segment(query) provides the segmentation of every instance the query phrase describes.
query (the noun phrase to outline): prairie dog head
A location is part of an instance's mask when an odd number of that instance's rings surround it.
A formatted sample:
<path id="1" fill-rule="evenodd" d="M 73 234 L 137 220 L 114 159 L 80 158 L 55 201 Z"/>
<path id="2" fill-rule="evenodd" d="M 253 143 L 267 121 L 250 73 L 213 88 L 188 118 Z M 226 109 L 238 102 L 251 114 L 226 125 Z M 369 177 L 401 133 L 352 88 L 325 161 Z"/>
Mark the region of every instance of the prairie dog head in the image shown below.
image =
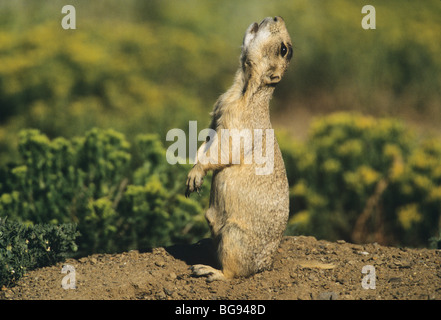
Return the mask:
<path id="1" fill-rule="evenodd" d="M 266 85 L 274 86 L 279 83 L 288 66 L 293 53 L 291 40 L 284 21 L 281 17 L 267 17 L 258 24 L 256 23 L 251 24 L 246 31 L 243 41 L 241 59 L 241 65 L 247 81 L 257 81 L 259 86 Z"/>

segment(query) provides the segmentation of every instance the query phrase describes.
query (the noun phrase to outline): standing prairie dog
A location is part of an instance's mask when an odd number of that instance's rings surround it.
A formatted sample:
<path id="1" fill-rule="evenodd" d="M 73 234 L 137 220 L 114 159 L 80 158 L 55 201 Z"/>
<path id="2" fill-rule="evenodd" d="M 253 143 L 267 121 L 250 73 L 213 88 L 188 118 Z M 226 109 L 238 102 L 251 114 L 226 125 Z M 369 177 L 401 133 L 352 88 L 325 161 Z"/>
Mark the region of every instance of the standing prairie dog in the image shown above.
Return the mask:
<path id="1" fill-rule="evenodd" d="M 289 188 L 285 168 L 280 149 L 273 133 L 270 121 L 269 103 L 275 87 L 280 82 L 292 56 L 292 43 L 283 19 L 279 17 L 267 17 L 260 24 L 254 23 L 249 26 L 244 36 L 240 61 L 240 67 L 237 72 L 232 87 L 218 99 L 213 108 L 211 127 L 216 133 L 200 146 L 198 155 L 205 153 L 210 161 L 197 161 L 188 175 L 186 196 L 200 189 L 205 175 L 209 170 L 213 170 L 209 209 L 205 215 L 217 248 L 217 258 L 222 270 L 204 265 L 195 265 L 191 268 L 195 276 L 206 276 L 208 281 L 245 277 L 260 271 L 271 268 L 274 254 L 280 243 L 289 216 Z M 259 145 L 261 154 L 273 154 L 273 165 L 267 174 L 257 174 L 255 170 L 262 166 L 254 161 L 244 161 L 257 152 L 255 138 L 247 149 L 241 150 L 240 161 L 232 161 L 230 144 L 220 143 L 221 130 L 248 129 L 255 137 L 257 132 L 263 133 Z M 221 157 L 227 155 L 227 161 Z"/>

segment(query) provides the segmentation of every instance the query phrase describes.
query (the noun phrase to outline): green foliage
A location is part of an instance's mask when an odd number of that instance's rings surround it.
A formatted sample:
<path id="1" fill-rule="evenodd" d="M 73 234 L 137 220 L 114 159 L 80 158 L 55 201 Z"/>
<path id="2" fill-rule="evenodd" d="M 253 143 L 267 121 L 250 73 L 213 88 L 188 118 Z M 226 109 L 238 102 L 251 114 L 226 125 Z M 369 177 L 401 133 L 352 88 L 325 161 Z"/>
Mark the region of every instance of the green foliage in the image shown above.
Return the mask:
<path id="1" fill-rule="evenodd" d="M 195 213 L 202 213 L 202 208 L 198 203 L 190 199 L 186 199 L 183 195 L 171 193 L 165 188 L 158 175 L 154 174 L 150 178 L 148 182 L 141 186 L 132 185 L 128 187 L 121 205 L 124 221 L 123 229 L 127 236 L 121 239 L 127 248 L 137 248 L 144 249 L 161 245 L 169 245 L 174 243 L 191 242 L 197 240 L 197 236 L 202 236 L 206 234 L 206 225 L 203 215 L 199 214 L 196 218 L 191 215 Z"/>
<path id="2" fill-rule="evenodd" d="M 108 0 L 105 5 L 85 0 L 76 0 L 78 28 L 69 32 L 60 27 L 60 5 L 51 1 L 40 1 L 37 6 L 22 0 L 2 3 L 0 18 L 0 140 L 0 164 L 16 158 L 15 146 L 18 131 L 23 128 L 38 128 L 50 137 L 71 137 L 83 134 L 93 127 L 114 128 L 132 139 L 141 132 L 153 132 L 163 136 L 171 128 L 184 128 L 190 119 L 204 121 L 214 101 L 231 83 L 238 61 L 243 33 L 250 23 L 270 15 L 283 15 L 293 39 L 294 53 L 292 65 L 278 88 L 274 105 L 279 112 L 282 106 L 292 107 L 292 101 L 309 108 L 313 105 L 329 109 L 358 109 L 376 114 L 398 113 L 404 110 L 411 110 L 432 120 L 440 116 L 439 106 L 441 87 L 441 46 L 438 40 L 441 12 L 438 0 L 426 1 L 423 7 L 410 0 L 371 1 L 376 8 L 378 29 L 368 31 L 361 28 L 361 3 L 345 0 L 337 0 L 332 2 L 303 0 L 297 1 L 285 0 L 270 2 L 250 0 L 237 1 L 227 0 L 221 2 L 161 0 L 126 0 L 123 5 L 119 0 Z"/>
<path id="3" fill-rule="evenodd" d="M 52 141 L 37 130 L 23 130 L 20 134 L 19 151 L 22 161 L 21 165 L 13 166 L 4 173 L 5 179 L 2 192 L 0 214 L 7 215 L 14 219 L 19 218 L 24 221 L 39 223 L 45 222 L 60 223 L 71 221 L 78 222 L 85 213 L 81 208 L 89 207 L 89 198 L 100 198 L 106 196 L 112 198 L 116 197 L 118 184 L 125 175 L 130 163 L 129 144 L 122 135 L 112 130 L 90 130 L 83 139 L 75 139 L 71 142 L 63 138 L 57 138 Z"/>
<path id="4" fill-rule="evenodd" d="M 2 63 L 0 67 L 0 148 L 14 154 L 13 144 L 16 140 L 17 129 L 30 127 L 39 129 L 51 137 L 62 136 L 70 138 L 96 127 L 107 128 L 111 127 L 128 134 L 131 138 L 146 130 L 164 135 L 169 128 L 187 125 L 189 117 L 197 118 L 202 116 L 202 102 L 211 105 L 217 92 L 210 96 L 210 102 L 200 99 L 214 90 L 187 79 L 196 79 L 221 88 L 223 63 L 213 64 L 212 60 L 219 59 L 226 45 L 215 37 L 201 41 L 196 34 L 177 28 L 152 24 L 135 24 L 120 21 L 118 31 L 112 28 L 116 25 L 110 22 L 96 25 L 96 19 L 87 23 L 88 27 L 82 28 L 72 33 L 65 33 L 58 22 L 48 22 L 17 33 L 4 31 L 0 32 L 0 42 Z M 5 162 L 11 158 L 5 157 L 0 162 Z"/>
<path id="5" fill-rule="evenodd" d="M 385 243 L 418 246 L 427 246 L 429 237 L 438 231 L 441 211 L 441 143 L 434 139 L 419 141 L 400 121 L 389 119 L 376 119 L 355 114 L 339 113 L 314 121 L 308 139 L 302 144 L 289 144 L 286 139 L 280 139 L 291 187 L 291 215 L 289 230 L 294 227 L 296 232 L 303 232 L 329 239 L 347 239 L 353 241 L 375 240 Z"/>
<path id="6" fill-rule="evenodd" d="M 208 192 L 204 193 L 203 199 L 188 199 L 183 196 L 183 190 L 190 165 L 171 165 L 167 163 L 165 150 L 156 134 L 138 135 L 137 140 L 137 152 L 142 164 L 133 174 L 133 185 L 129 185 L 123 196 L 119 209 L 123 220 L 122 224 L 123 233 L 127 235 L 121 238 L 120 243 L 124 243 L 127 248 L 145 249 L 151 247 L 183 242 L 190 243 L 207 234 L 208 229 L 203 214 L 204 210 L 203 203 L 208 204 Z"/>
<path id="7" fill-rule="evenodd" d="M 5 286 L 11 286 L 28 271 L 34 269 L 50 265 L 63 260 L 71 253 L 77 250 L 75 239 L 79 235 L 74 224 L 62 224 L 57 226 L 48 224 L 37 224 L 30 227 L 18 222 L 13 222 L 7 219 L 0 219 L 0 287 Z"/>
<path id="8" fill-rule="evenodd" d="M 430 241 L 430 247 L 434 249 L 441 249 L 441 230 L 438 234 L 438 236 L 433 237 L 429 239 Z"/>
<path id="9" fill-rule="evenodd" d="M 113 130 L 91 129 L 84 137 L 68 140 L 63 138 L 49 139 L 37 130 L 22 130 L 20 137 L 19 151 L 22 161 L 16 165 L 12 165 L 0 173 L 4 181 L 0 187 L 0 217 L 8 216 L 12 220 L 20 221 L 32 224 L 47 223 L 56 225 L 62 223 L 76 223 L 81 234 L 78 243 L 80 254 L 86 254 L 96 252 L 110 252 L 134 249 L 145 249 L 153 246 L 166 245 L 178 242 L 191 242 L 207 233 L 202 208 L 198 201 L 182 197 L 187 172 L 190 166 L 171 166 L 166 162 L 165 151 L 157 135 L 139 135 L 136 140 L 136 146 L 133 150 L 123 135 Z M 131 175 L 132 152 L 138 166 Z"/>

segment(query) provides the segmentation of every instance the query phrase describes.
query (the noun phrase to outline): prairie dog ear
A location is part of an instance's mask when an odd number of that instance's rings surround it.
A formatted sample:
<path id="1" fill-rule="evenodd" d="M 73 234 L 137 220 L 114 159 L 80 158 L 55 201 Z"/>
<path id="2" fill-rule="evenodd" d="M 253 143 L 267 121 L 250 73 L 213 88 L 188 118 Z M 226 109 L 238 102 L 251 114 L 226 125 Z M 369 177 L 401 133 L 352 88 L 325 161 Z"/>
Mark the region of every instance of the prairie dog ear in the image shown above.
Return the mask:
<path id="1" fill-rule="evenodd" d="M 258 24 L 256 23 L 252 23 L 247 29 L 244 36 L 242 48 L 243 50 L 247 48 L 252 40 L 254 39 L 258 30 Z"/>

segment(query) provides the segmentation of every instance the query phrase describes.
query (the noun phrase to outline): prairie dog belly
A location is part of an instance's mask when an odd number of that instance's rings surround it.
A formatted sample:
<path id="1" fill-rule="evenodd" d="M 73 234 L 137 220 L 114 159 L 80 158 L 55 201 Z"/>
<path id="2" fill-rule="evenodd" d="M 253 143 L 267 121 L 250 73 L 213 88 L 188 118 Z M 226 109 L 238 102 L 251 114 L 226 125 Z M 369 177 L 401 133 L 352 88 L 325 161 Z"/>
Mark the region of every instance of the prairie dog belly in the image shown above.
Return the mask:
<path id="1" fill-rule="evenodd" d="M 207 213 L 207 219 L 211 225 L 215 235 L 228 223 L 236 223 L 244 230 L 249 230 L 254 233 L 265 235 L 268 240 L 269 234 L 278 234 L 284 229 L 289 212 L 289 192 L 287 180 L 280 177 L 277 173 L 280 170 L 274 170 L 272 174 L 268 175 L 256 175 L 254 165 L 242 165 L 240 166 L 232 166 L 217 172 L 213 175 L 212 185 L 210 199 L 210 207 Z"/>

